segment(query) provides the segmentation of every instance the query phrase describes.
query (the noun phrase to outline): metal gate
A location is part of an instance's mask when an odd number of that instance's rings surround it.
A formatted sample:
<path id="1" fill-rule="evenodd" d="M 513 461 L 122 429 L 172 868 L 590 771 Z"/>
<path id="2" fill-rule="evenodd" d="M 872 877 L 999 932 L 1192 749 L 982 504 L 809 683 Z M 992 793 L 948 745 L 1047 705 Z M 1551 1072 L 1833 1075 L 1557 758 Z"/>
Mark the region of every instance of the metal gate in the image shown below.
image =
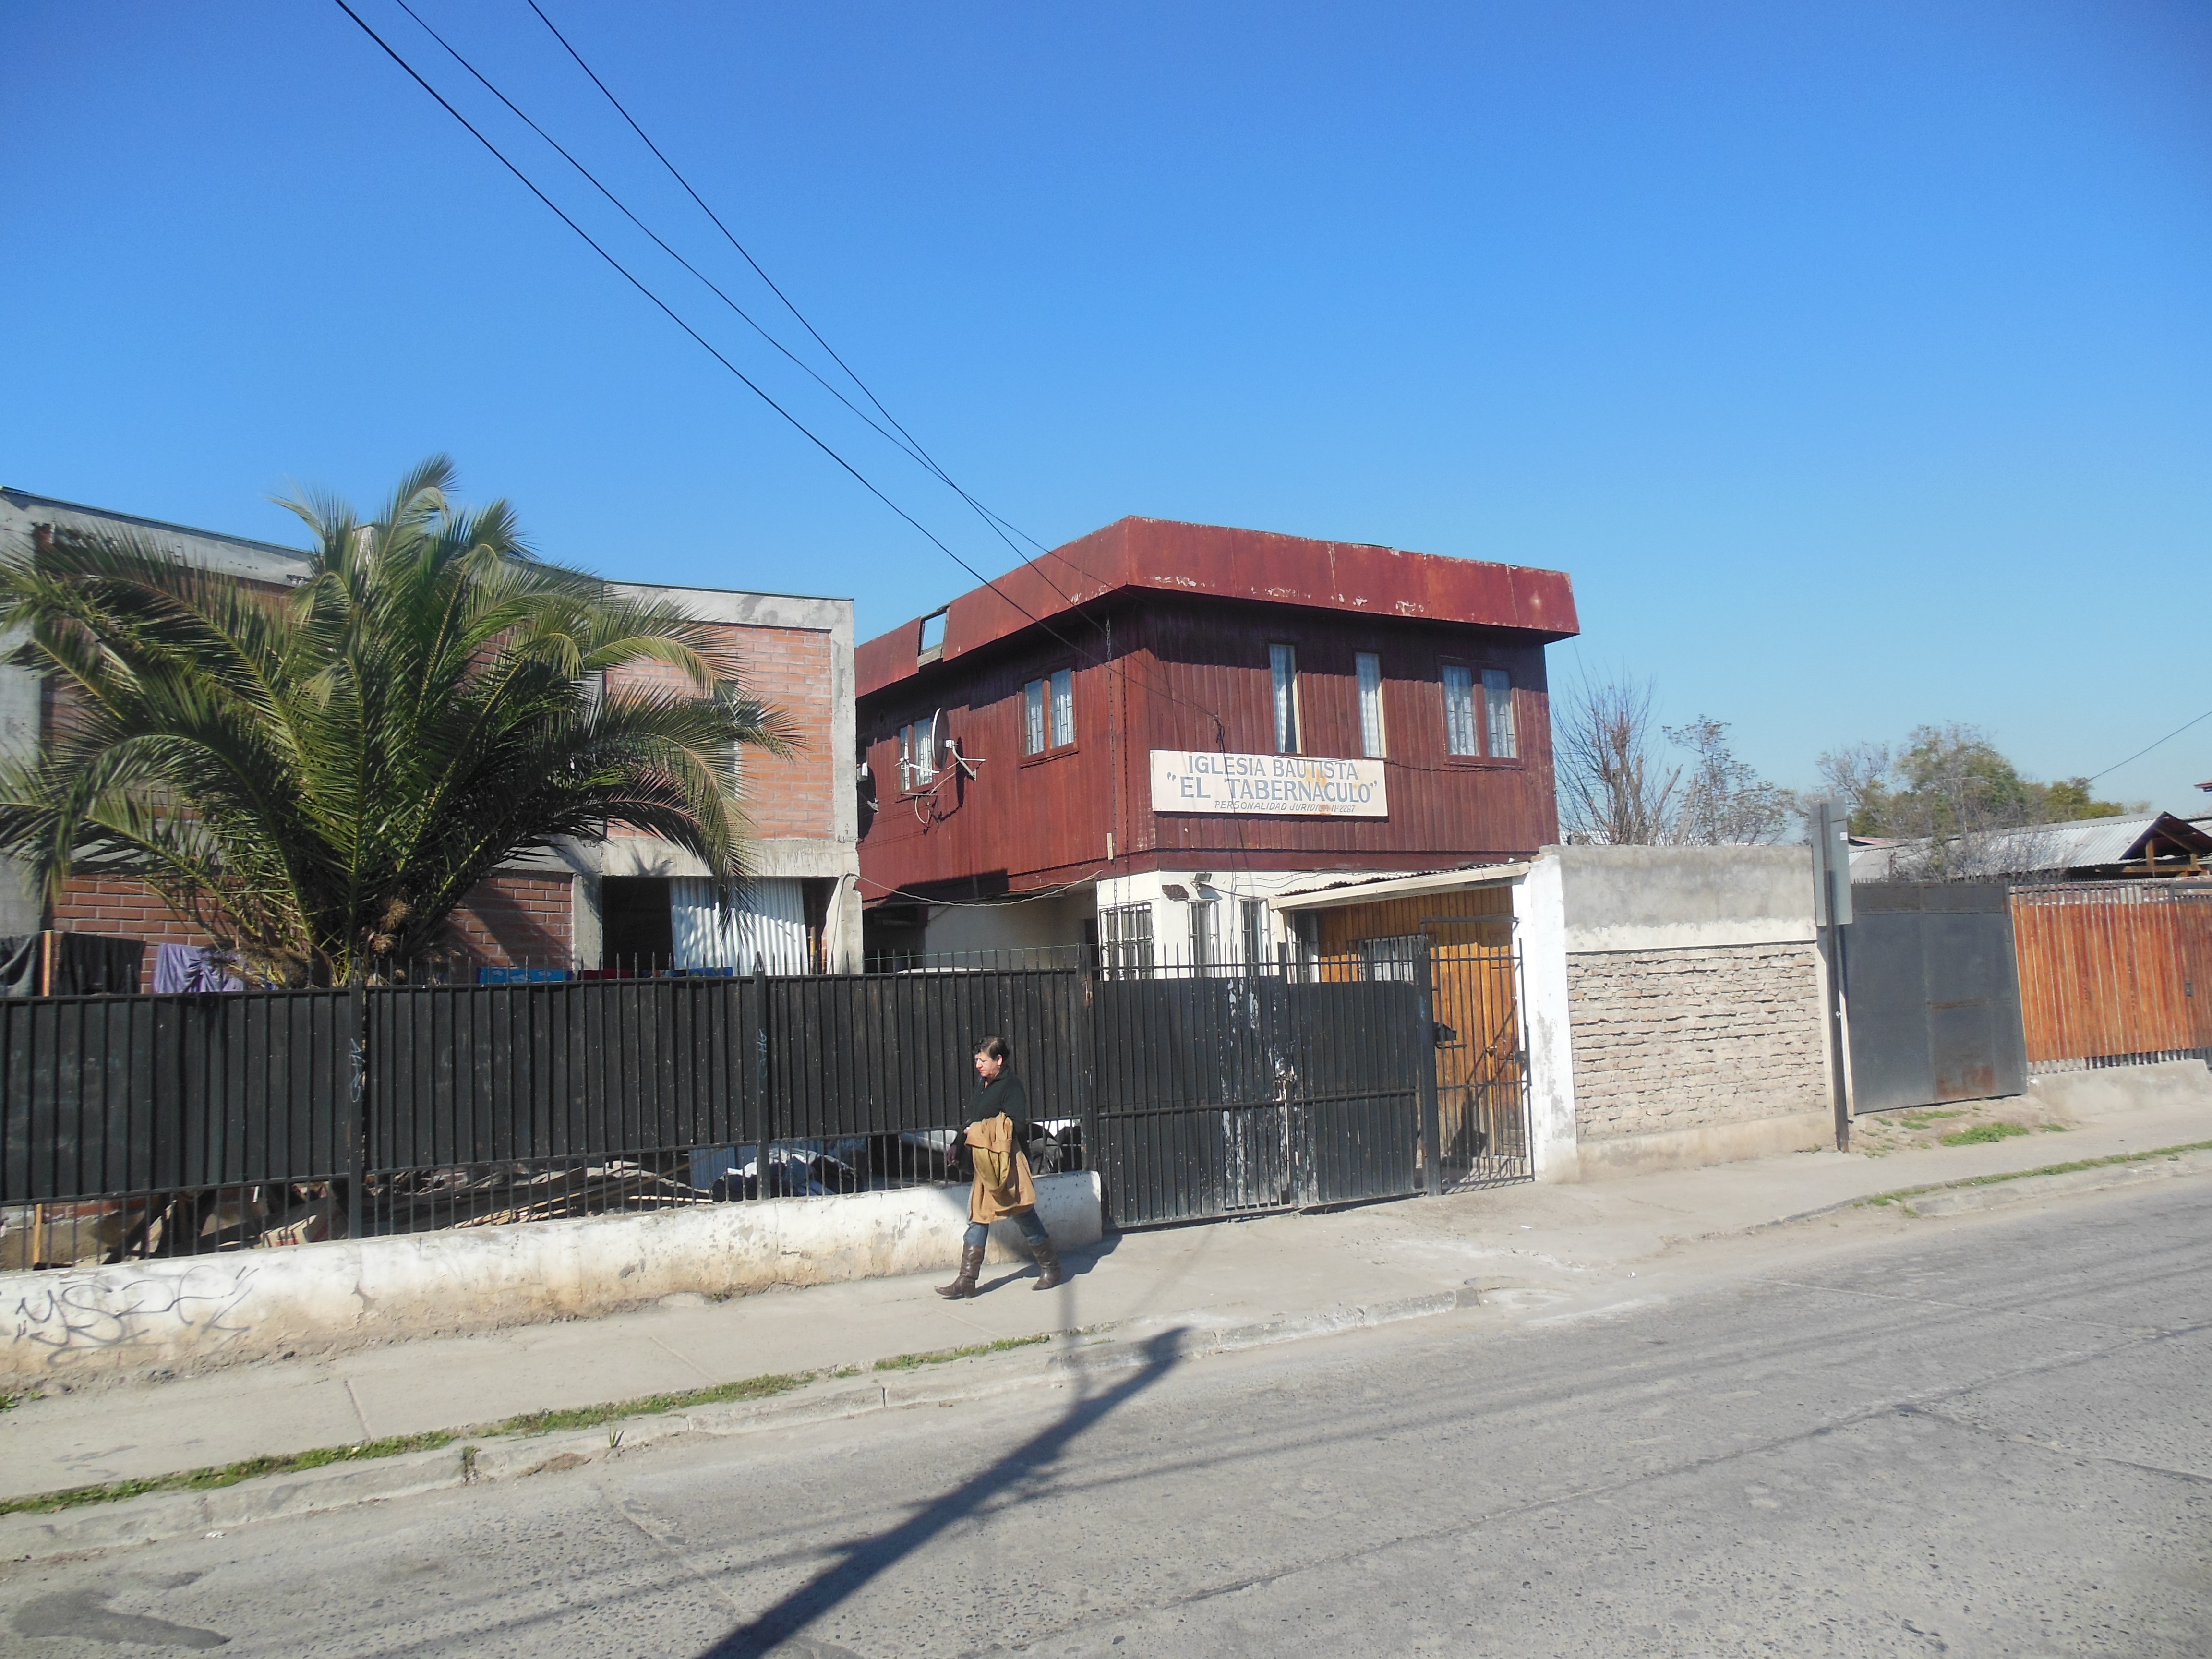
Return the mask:
<path id="1" fill-rule="evenodd" d="M 1310 968 L 1303 973 L 1105 978 L 1096 985 L 1093 1001 L 1094 1096 L 1087 1131 L 1114 1221 L 1122 1227 L 1401 1195 L 1418 1189 L 1421 1066 L 1427 1062 L 1418 986 L 1340 975 L 1322 977 Z"/>
<path id="2" fill-rule="evenodd" d="M 1431 1015 L 1434 1022 L 1440 1190 L 1533 1178 L 1530 1149 L 1528 1049 L 1519 1012 L 1520 967 L 1517 950 L 1511 945 L 1431 944 L 1426 952 Z"/>
<path id="3" fill-rule="evenodd" d="M 2020 981 L 2007 890 L 2002 884 L 1882 884 L 1854 886 L 1854 918 L 1844 938 L 1844 971 L 1853 1110 L 1865 1113 L 2022 1093 L 2027 1083 Z"/>

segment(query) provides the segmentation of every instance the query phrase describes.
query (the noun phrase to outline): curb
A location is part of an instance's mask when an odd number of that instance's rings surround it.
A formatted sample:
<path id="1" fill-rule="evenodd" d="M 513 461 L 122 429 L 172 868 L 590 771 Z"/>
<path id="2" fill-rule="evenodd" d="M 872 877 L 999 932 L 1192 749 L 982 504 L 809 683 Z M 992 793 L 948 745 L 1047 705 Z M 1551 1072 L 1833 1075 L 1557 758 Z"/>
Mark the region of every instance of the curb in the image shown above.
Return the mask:
<path id="1" fill-rule="evenodd" d="M 2008 1182 L 1948 1188 L 1894 1200 L 1898 1207 L 1916 1217 L 1929 1218 L 1977 1212 L 2039 1197 L 2099 1190 L 2119 1186 L 2212 1171 L 2212 1153 L 2194 1152 L 2093 1169 L 2039 1176 L 2027 1176 Z"/>
<path id="2" fill-rule="evenodd" d="M 2166 1178 L 2212 1170 L 2212 1154 L 2193 1148 L 2153 1151 L 2087 1169 L 2040 1175 L 2033 1173 L 1963 1177 L 1958 1181 L 1850 1198 L 1757 1224 L 1735 1232 L 1703 1235 L 1708 1238 L 1748 1236 L 1865 1206 L 1887 1204 L 1909 1215 L 1929 1218 L 1996 1207 L 2036 1197 L 2096 1190 L 2147 1178 Z"/>
<path id="3" fill-rule="evenodd" d="M 617 1420 L 586 1429 L 504 1437 L 294 1474 L 264 1476 L 203 1492 L 166 1492 L 49 1513 L 0 1515 L 0 1561 L 38 1561 L 226 1530 L 274 1519 L 299 1518 L 386 1499 L 561 1472 L 657 1446 L 854 1418 L 871 1413 L 981 1400 L 1023 1388 L 1064 1383 L 1073 1376 L 1134 1369 L 1154 1362 L 1145 1348 L 1163 1335 L 1174 1335 L 1174 1363 L 1455 1312 L 1480 1305 L 1472 1285 L 1365 1306 L 1217 1328 L 1194 1328 L 1163 1317 L 1073 1336 L 1072 1346 L 1032 1355 L 1019 1351 L 957 1361 L 935 1377 L 842 1378 L 783 1396 Z"/>

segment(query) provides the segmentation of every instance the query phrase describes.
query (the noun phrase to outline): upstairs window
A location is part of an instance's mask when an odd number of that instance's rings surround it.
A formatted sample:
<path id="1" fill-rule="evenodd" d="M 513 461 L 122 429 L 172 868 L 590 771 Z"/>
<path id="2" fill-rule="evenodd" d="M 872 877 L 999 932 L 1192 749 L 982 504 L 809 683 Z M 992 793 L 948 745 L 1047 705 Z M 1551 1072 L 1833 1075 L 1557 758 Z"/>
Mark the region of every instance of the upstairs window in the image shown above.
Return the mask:
<path id="1" fill-rule="evenodd" d="M 947 611 L 941 610 L 923 618 L 920 623 L 918 657 L 918 665 L 927 665 L 941 658 L 945 646 Z"/>
<path id="2" fill-rule="evenodd" d="M 1075 739 L 1073 700 L 1072 670 L 1060 670 L 1048 677 L 1029 682 L 1024 691 L 1024 753 L 1036 755 L 1072 744 Z"/>
<path id="3" fill-rule="evenodd" d="M 1296 650 L 1289 644 L 1273 644 L 1269 647 L 1272 675 L 1274 751 L 1284 754 L 1301 753 Z"/>
<path id="4" fill-rule="evenodd" d="M 1489 756 L 1510 759 L 1517 757 L 1510 681 L 1507 671 L 1486 668 L 1482 674 L 1485 696 Z"/>
<path id="5" fill-rule="evenodd" d="M 1387 754 L 1382 694 L 1382 675 L 1379 654 L 1362 652 L 1356 658 L 1362 750 L 1363 757 L 1372 758 L 1383 758 Z"/>
<path id="6" fill-rule="evenodd" d="M 902 787 L 908 790 L 927 787 L 933 782 L 937 773 L 935 731 L 936 717 L 933 715 L 902 727 L 900 758 Z"/>
<path id="7" fill-rule="evenodd" d="M 1464 665 L 1447 664 L 1442 669 L 1448 753 L 1455 756 L 1476 757 L 1481 753 L 1473 671 Z"/>

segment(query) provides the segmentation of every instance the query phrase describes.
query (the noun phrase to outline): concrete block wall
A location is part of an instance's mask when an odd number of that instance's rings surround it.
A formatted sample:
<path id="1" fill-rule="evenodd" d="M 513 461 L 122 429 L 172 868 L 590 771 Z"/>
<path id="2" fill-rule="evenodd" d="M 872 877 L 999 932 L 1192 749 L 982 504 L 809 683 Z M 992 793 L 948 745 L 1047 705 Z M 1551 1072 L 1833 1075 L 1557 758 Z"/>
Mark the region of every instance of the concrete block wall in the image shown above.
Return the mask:
<path id="1" fill-rule="evenodd" d="M 1533 1155 L 1538 1179 L 1570 1181 L 1706 1164 L 1817 1146 L 1832 1138 L 1823 965 L 1813 923 L 1810 854 L 1807 848 L 1547 848 L 1513 888 L 1516 933 L 1523 952 L 1524 1024 L 1530 1055 Z"/>
<path id="2" fill-rule="evenodd" d="M 1709 1128 L 1824 1109 L 1827 1103 L 1816 954 L 1810 944 L 1756 944 L 1574 955 L 1567 963 L 1577 1141 Z"/>

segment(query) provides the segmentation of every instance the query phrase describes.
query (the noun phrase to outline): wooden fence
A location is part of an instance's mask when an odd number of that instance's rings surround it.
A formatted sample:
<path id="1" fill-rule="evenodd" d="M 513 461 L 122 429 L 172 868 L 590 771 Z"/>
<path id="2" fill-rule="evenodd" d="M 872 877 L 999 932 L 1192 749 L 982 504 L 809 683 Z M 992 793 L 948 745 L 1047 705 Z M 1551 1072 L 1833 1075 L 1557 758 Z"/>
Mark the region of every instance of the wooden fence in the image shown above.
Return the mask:
<path id="1" fill-rule="evenodd" d="M 2020 888 L 2011 894 L 2027 1055 L 2031 1070 L 2047 1071 L 2194 1057 L 2212 1060 L 2212 882 L 2146 880 Z"/>

